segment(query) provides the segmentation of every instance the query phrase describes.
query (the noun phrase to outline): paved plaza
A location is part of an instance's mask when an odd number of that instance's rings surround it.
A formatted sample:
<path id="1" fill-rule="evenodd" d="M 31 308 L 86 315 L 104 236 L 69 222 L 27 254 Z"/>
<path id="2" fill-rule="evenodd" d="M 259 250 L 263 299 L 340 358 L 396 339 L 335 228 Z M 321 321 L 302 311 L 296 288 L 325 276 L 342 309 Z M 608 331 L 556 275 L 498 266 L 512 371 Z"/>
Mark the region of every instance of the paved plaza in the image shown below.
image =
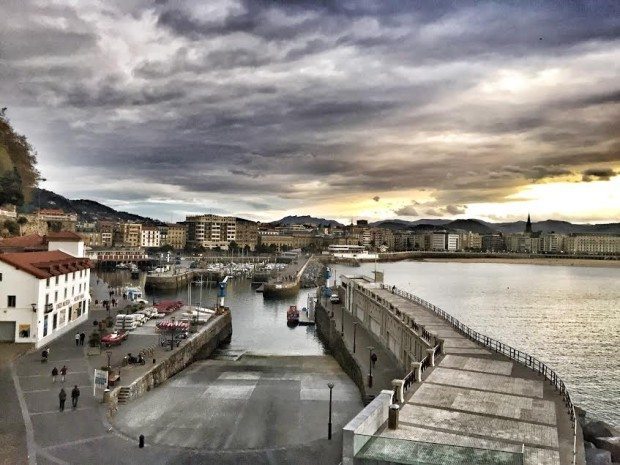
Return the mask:
<path id="1" fill-rule="evenodd" d="M 115 429 L 131 438 L 145 433 L 151 443 L 173 446 L 221 451 L 252 450 L 268 450 L 312 443 L 327 437 L 329 398 L 328 382 L 334 383 L 333 396 L 333 432 L 337 431 L 362 409 L 359 392 L 354 384 L 342 371 L 337 363 L 330 356 L 269 356 L 255 356 L 246 353 L 237 360 L 208 360 L 196 363 L 147 395 L 121 408 L 114 422 Z"/>

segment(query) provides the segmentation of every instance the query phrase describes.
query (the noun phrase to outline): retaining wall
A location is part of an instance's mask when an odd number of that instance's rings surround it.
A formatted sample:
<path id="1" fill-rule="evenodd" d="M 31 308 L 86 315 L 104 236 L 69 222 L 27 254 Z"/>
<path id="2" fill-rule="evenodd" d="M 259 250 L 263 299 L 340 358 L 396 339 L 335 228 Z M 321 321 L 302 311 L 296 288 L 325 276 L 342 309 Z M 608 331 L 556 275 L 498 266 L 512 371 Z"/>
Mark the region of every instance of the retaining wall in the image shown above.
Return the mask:
<path id="1" fill-rule="evenodd" d="M 315 308 L 315 321 L 319 336 L 323 343 L 330 349 L 331 353 L 348 376 L 357 386 L 364 402 L 367 396 L 364 377 L 360 368 L 346 346 L 340 334 L 336 328 L 334 320 L 330 319 L 327 311 L 321 304 L 319 298 Z"/>
<path id="2" fill-rule="evenodd" d="M 197 359 L 207 358 L 221 343 L 229 341 L 232 334 L 232 321 L 230 311 L 212 319 L 208 325 L 174 352 L 166 359 L 161 361 L 146 373 L 127 386 L 120 386 L 110 393 L 110 407 L 115 407 L 118 403 L 118 396 L 122 388 L 129 388 L 128 401 L 139 397 L 181 371 Z"/>

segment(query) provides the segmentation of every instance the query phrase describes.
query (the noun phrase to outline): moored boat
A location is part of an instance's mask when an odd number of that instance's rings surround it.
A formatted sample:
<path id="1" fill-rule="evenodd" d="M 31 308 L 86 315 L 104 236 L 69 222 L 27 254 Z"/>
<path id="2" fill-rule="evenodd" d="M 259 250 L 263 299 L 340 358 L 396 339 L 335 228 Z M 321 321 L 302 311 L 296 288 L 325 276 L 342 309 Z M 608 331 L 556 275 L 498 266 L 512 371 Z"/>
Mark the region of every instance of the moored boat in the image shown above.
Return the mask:
<path id="1" fill-rule="evenodd" d="M 291 305 L 293 306 L 290 306 L 287 312 L 287 325 L 291 326 L 295 326 L 299 324 L 299 312 L 297 309 L 296 305 Z"/>

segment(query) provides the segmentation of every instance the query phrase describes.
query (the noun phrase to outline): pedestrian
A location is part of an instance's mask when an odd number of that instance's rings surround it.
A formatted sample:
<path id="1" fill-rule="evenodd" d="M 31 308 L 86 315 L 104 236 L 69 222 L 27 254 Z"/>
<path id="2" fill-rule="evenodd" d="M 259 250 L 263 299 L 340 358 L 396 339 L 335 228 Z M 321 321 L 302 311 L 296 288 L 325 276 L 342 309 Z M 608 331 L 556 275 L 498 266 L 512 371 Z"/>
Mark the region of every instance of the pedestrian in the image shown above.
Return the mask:
<path id="1" fill-rule="evenodd" d="M 42 357 L 41 361 L 42 363 L 46 363 L 48 360 L 48 358 L 50 350 L 51 349 L 47 348 L 42 351 Z"/>
<path id="2" fill-rule="evenodd" d="M 53 384 L 54 383 L 56 382 L 56 378 L 58 375 L 58 369 L 55 367 L 54 367 L 51 372 Z"/>
<path id="3" fill-rule="evenodd" d="M 79 332 L 75 334 L 75 343 L 76 347 L 79 346 L 80 338 L 80 334 Z"/>
<path id="4" fill-rule="evenodd" d="M 59 408 L 61 412 L 64 411 L 64 407 L 67 395 L 64 389 L 65 388 L 61 388 L 59 395 Z"/>
<path id="5" fill-rule="evenodd" d="M 86 336 L 84 332 L 81 332 L 80 335 L 80 345 L 83 346 L 84 344 L 85 338 Z"/>
<path id="6" fill-rule="evenodd" d="M 67 368 L 64 364 L 60 371 L 61 377 L 61 382 L 63 382 L 64 383 L 67 372 Z"/>
<path id="7" fill-rule="evenodd" d="M 378 358 L 376 354 L 376 353 L 373 352 L 371 356 L 371 359 L 373 367 L 376 363 Z"/>
<path id="8" fill-rule="evenodd" d="M 71 394 L 72 402 L 72 407 L 73 409 L 77 408 L 78 399 L 80 395 L 80 391 L 77 385 L 74 385 L 74 389 L 73 387 Z"/>

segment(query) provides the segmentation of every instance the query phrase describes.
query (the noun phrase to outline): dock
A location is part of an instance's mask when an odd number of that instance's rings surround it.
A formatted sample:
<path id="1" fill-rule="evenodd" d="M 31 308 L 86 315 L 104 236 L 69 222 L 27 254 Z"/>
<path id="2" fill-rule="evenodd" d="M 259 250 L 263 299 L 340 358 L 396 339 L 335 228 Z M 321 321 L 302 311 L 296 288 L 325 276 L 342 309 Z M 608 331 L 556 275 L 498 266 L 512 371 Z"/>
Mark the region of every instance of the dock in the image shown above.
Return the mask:
<path id="1" fill-rule="evenodd" d="M 345 296 L 342 312 L 358 325 L 358 332 L 367 331 L 376 346 L 393 358 L 402 374 L 384 386 L 373 386 L 382 390 L 368 406 L 344 428 L 343 464 L 352 464 L 354 460 L 384 462 L 386 455 L 396 463 L 403 453 L 413 460 L 417 457 L 440 459 L 450 456 L 453 463 L 477 463 L 541 465 L 571 465 L 584 463 L 583 441 L 568 390 L 557 374 L 544 363 L 529 355 L 470 329 L 439 308 L 411 294 L 364 277 L 344 277 L 340 292 Z M 399 404 L 399 423 L 395 429 L 387 426 L 389 406 L 394 403 Z M 329 302 L 323 301 L 323 305 L 333 310 Z M 339 316 L 340 307 L 333 313 Z M 360 368 L 368 370 L 367 363 Z"/>
<path id="2" fill-rule="evenodd" d="M 279 271 L 275 277 L 263 284 L 263 296 L 266 298 L 276 298 L 296 295 L 299 291 L 301 286 L 301 278 L 307 266 L 313 258 L 313 255 L 305 259 L 299 257 L 285 268 Z"/>

